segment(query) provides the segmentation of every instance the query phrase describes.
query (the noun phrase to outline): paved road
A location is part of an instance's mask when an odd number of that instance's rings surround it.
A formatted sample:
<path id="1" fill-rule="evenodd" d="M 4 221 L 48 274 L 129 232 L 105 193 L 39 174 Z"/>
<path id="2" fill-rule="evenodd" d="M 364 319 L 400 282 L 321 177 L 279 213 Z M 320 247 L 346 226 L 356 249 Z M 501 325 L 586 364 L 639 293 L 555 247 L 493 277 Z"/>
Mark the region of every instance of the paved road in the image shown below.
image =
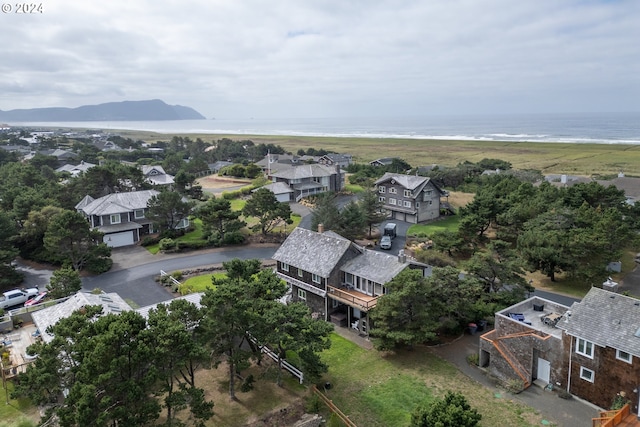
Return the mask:
<path id="1" fill-rule="evenodd" d="M 130 300 L 142 307 L 170 299 L 174 296 L 164 287 L 155 282 L 154 277 L 160 274 L 160 269 L 169 272 L 183 269 L 199 267 L 207 265 L 218 264 L 237 258 L 246 259 L 270 259 L 275 252 L 277 247 L 230 249 L 209 253 L 167 258 L 160 254 L 152 257 L 159 260 L 136 266 L 131 266 L 97 276 L 83 278 L 82 284 L 84 290 L 91 290 L 98 288 L 106 292 L 116 292 L 126 300 Z M 132 249 L 128 248 L 124 253 L 127 257 L 134 258 L 136 249 L 145 253 L 147 252 L 144 248 L 136 247 Z M 118 257 L 118 252 L 114 250 L 114 257 Z"/>

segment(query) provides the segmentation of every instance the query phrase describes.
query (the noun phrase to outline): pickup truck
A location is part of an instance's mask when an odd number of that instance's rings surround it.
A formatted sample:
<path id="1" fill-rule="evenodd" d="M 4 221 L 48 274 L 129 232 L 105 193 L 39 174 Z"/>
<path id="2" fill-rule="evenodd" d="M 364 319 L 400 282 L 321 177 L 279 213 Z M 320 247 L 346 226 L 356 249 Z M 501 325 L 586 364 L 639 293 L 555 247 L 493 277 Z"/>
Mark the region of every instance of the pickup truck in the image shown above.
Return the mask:
<path id="1" fill-rule="evenodd" d="M 5 309 L 16 306 L 22 304 L 39 293 L 39 290 L 36 288 L 31 288 L 27 289 L 17 289 L 8 291 L 3 293 L 0 297 L 0 308 Z"/>

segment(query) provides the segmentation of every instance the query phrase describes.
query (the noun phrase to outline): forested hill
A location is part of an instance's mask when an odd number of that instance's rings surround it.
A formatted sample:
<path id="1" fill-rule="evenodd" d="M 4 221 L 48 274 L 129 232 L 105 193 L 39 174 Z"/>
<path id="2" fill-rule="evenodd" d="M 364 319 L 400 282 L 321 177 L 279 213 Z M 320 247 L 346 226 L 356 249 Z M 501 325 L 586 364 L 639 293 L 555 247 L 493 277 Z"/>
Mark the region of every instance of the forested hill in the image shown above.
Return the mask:
<path id="1" fill-rule="evenodd" d="M 75 108 L 54 107 L 50 108 L 18 109 L 7 111 L 0 110 L 0 121 L 15 122 L 47 122 L 84 121 L 140 121 L 163 120 L 192 120 L 205 119 L 205 117 L 192 108 L 178 105 L 168 105 L 164 101 L 156 99 L 154 100 L 113 102 L 96 105 L 88 105 Z"/>

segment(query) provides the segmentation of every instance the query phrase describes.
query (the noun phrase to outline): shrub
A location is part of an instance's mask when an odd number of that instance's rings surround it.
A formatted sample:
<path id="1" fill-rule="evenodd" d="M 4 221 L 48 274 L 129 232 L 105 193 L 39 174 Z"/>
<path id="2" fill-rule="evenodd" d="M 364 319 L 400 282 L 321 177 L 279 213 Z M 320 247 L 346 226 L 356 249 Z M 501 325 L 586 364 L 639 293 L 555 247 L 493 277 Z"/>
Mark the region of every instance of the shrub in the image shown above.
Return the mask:
<path id="1" fill-rule="evenodd" d="M 520 379 L 509 379 L 505 384 L 506 389 L 511 392 L 515 394 L 517 394 L 521 393 L 524 389 L 524 385 L 522 380 Z"/>
<path id="2" fill-rule="evenodd" d="M 305 408 L 306 412 L 311 413 L 319 413 L 321 407 L 321 403 L 320 399 L 318 395 L 314 393 L 309 398 L 306 403 Z"/>
<path id="3" fill-rule="evenodd" d="M 90 273 L 99 274 L 106 272 L 110 270 L 113 264 L 113 260 L 110 258 L 92 258 L 88 260 L 85 267 Z"/>
<path id="4" fill-rule="evenodd" d="M 558 389 L 558 393 L 557 391 L 558 397 L 559 397 L 563 399 L 570 399 L 572 396 L 572 394 L 565 389 Z"/>
<path id="5" fill-rule="evenodd" d="M 222 243 L 227 244 L 239 244 L 244 243 L 245 239 L 245 236 L 239 231 L 235 232 L 225 234 L 224 242 Z"/>
<path id="6" fill-rule="evenodd" d="M 177 244 L 173 239 L 169 238 L 162 238 L 159 243 L 159 247 L 161 251 L 170 251 L 175 249 L 177 245 Z"/>
<path id="7" fill-rule="evenodd" d="M 183 272 L 181 271 L 175 271 L 170 274 L 173 278 L 174 278 L 179 281 L 180 280 L 183 278 Z"/>
<path id="8" fill-rule="evenodd" d="M 201 240 L 199 241 L 180 241 L 176 242 L 175 248 L 179 251 L 192 250 L 196 250 L 205 248 L 210 246 L 209 242 L 205 240 Z"/>
<path id="9" fill-rule="evenodd" d="M 146 236 L 142 239 L 141 244 L 144 247 L 154 245 L 158 243 L 159 243 L 160 239 L 159 237 Z"/>
<path id="10" fill-rule="evenodd" d="M 478 353 L 472 353 L 467 356 L 467 362 L 472 365 L 477 366 L 479 365 L 479 357 Z"/>

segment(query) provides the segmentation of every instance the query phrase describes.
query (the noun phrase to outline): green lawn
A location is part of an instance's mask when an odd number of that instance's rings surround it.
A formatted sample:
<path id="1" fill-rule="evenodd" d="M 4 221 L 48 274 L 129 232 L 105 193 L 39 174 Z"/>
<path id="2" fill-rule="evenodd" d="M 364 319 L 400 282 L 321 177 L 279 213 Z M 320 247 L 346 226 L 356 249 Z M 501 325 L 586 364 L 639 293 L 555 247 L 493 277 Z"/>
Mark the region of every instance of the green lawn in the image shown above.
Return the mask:
<path id="1" fill-rule="evenodd" d="M 28 399 L 9 399 L 7 405 L 7 393 L 10 394 L 14 387 L 10 380 L 6 382 L 8 389 L 0 388 L 0 395 L 2 402 L 0 405 L 0 427 L 24 427 L 35 426 L 37 425 L 36 421 L 39 420 L 38 411 L 36 407 L 32 405 Z"/>
<path id="2" fill-rule="evenodd" d="M 331 382 L 332 388 L 326 392 L 327 396 L 347 415 L 359 426 L 405 427 L 409 425 L 411 413 L 416 406 L 423 401 L 429 401 L 436 397 L 442 397 L 448 390 L 460 392 L 465 395 L 470 404 L 482 414 L 481 426 L 519 426 L 524 427 L 540 425 L 542 418 L 531 408 L 508 399 L 497 398 L 492 391 L 487 389 L 460 372 L 456 367 L 430 353 L 426 348 L 418 347 L 411 351 L 401 351 L 394 354 L 383 354 L 373 350 L 366 350 L 334 333 L 331 338 L 332 347 L 322 354 L 323 361 L 329 365 L 329 371 L 323 380 Z"/>
<path id="3" fill-rule="evenodd" d="M 179 291 L 181 295 L 185 295 L 190 293 L 203 292 L 208 288 L 213 288 L 212 281 L 213 277 L 220 279 L 226 277 L 226 273 L 222 272 L 218 272 L 216 273 L 203 275 L 192 277 L 183 282 L 179 287 Z"/>
<path id="4" fill-rule="evenodd" d="M 177 237 L 174 241 L 179 241 L 190 242 L 202 240 L 202 233 L 203 233 L 201 220 L 197 218 L 193 218 L 190 222 L 194 229 L 182 236 Z M 144 247 L 152 254 L 156 254 L 160 251 L 159 244 L 155 244 Z"/>
<path id="5" fill-rule="evenodd" d="M 407 236 L 414 236 L 422 234 L 429 236 L 435 232 L 440 231 L 447 230 L 455 232 L 458 230 L 460 218 L 459 215 L 452 215 L 444 219 L 428 223 L 429 224 L 417 224 L 410 226 L 407 232 Z"/>
<path id="6" fill-rule="evenodd" d="M 363 187 L 359 185 L 351 184 L 346 184 L 344 188 L 345 191 L 350 193 L 357 194 L 362 192 L 365 191 Z"/>

